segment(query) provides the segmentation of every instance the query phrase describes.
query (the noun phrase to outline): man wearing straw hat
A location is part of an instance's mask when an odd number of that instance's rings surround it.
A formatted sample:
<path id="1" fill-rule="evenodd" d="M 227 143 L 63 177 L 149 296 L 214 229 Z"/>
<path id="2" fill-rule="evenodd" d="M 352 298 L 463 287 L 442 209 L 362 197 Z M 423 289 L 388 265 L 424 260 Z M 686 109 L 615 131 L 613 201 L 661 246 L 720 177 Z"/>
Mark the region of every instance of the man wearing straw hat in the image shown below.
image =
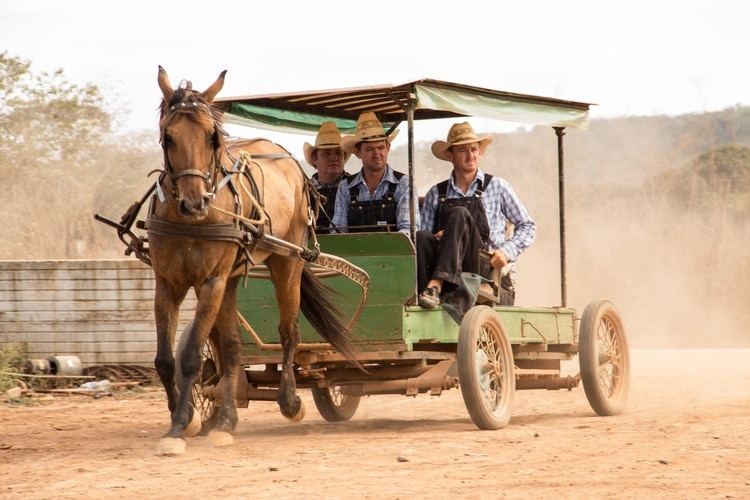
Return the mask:
<path id="1" fill-rule="evenodd" d="M 467 294 L 466 279 L 474 276 L 477 289 L 481 280 L 479 276 L 489 276 L 489 267 L 506 270 L 535 239 L 536 225 L 508 182 L 501 178 L 484 173 L 479 167 L 479 160 L 493 139 L 491 135 L 479 138 L 468 122 L 455 124 L 450 128 L 446 141 L 436 141 L 431 148 L 436 158 L 453 163 L 453 170 L 450 178 L 432 187 L 426 194 L 421 214 L 422 223 L 417 235 L 417 256 L 419 296 L 417 301 L 422 307 L 435 308 L 441 303 L 441 296 L 448 297 L 451 293 L 461 304 L 462 314 L 476 301 L 476 292 Z M 511 282 L 503 292 L 502 305 L 512 305 L 515 300 Z M 514 225 L 513 234 L 506 239 L 506 226 L 508 222 Z M 481 259 L 480 250 L 489 251 L 489 263 Z"/>
<path id="2" fill-rule="evenodd" d="M 362 169 L 356 174 L 339 184 L 335 205 L 332 232 L 352 232 L 397 231 L 410 235 L 409 177 L 392 169 L 387 162 L 392 140 L 398 135 L 398 130 L 388 135 L 375 113 L 365 112 L 359 116 L 354 135 L 342 137 L 341 146 L 346 153 L 352 153 L 362 161 Z"/>
<path id="3" fill-rule="evenodd" d="M 303 147 L 304 157 L 307 163 L 315 168 L 316 172 L 312 175 L 311 180 L 316 189 L 325 198 L 319 210 L 315 228 L 317 233 L 329 233 L 334 210 L 336 196 L 338 185 L 349 176 L 344 170 L 344 166 L 350 156 L 340 147 L 341 135 L 335 123 L 329 121 L 322 124 L 316 137 L 314 146 L 306 142 Z"/>

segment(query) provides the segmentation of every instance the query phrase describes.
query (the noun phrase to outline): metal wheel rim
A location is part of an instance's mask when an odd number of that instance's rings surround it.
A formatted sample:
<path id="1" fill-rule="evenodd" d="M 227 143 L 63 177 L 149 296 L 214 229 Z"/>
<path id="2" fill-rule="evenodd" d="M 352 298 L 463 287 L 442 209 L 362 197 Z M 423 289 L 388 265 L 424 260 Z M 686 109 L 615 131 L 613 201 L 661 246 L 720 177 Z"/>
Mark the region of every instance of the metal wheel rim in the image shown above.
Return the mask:
<path id="1" fill-rule="evenodd" d="M 193 401 L 196 409 L 199 413 L 203 422 L 209 421 L 213 415 L 216 409 L 211 399 L 205 397 L 202 393 L 203 387 L 212 386 L 218 384 L 220 377 L 220 367 L 218 359 L 218 353 L 215 352 L 213 342 L 210 341 L 205 343 L 201 352 L 202 363 L 200 372 L 192 388 Z"/>
<path id="2" fill-rule="evenodd" d="M 332 401 L 335 406 L 339 407 L 343 407 L 349 399 L 348 395 L 343 393 L 341 386 L 336 385 L 329 388 L 329 392 Z"/>
<path id="3" fill-rule="evenodd" d="M 597 375 L 600 386 L 608 398 L 614 397 L 619 391 L 622 385 L 624 369 L 624 356 L 617 325 L 609 316 L 603 316 L 597 326 L 595 339 L 597 356 L 598 354 Z"/>
<path id="4" fill-rule="evenodd" d="M 507 391 L 507 370 L 504 365 L 502 351 L 498 345 L 500 341 L 489 325 L 483 324 L 480 329 L 477 338 L 476 366 L 477 376 L 485 405 L 494 414 L 498 408 L 502 408 L 506 402 L 504 396 Z"/>

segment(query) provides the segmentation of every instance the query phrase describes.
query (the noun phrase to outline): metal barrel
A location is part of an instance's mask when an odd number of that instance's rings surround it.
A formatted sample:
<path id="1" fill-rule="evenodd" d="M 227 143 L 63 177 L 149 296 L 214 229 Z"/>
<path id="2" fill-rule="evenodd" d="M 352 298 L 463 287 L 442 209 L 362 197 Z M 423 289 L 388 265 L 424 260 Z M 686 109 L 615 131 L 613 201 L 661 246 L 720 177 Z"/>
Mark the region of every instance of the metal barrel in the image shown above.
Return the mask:
<path id="1" fill-rule="evenodd" d="M 24 365 L 23 369 L 25 374 L 49 374 L 51 369 L 50 362 L 46 359 L 28 359 Z"/>
<path id="2" fill-rule="evenodd" d="M 82 374 L 82 365 L 80 359 L 76 356 L 51 356 L 46 359 L 50 365 L 50 373 L 54 375 L 74 376 Z"/>

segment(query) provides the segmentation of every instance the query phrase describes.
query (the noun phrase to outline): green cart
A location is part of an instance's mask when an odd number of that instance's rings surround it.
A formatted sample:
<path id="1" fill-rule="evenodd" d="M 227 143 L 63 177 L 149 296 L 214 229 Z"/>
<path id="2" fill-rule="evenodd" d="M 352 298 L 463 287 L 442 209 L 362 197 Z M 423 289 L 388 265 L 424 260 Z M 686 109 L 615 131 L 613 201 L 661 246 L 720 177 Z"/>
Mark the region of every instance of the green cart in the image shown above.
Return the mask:
<path id="1" fill-rule="evenodd" d="M 297 386 L 310 389 L 319 414 L 329 422 L 345 421 L 353 417 L 363 396 L 387 394 L 414 396 L 421 394 L 440 395 L 444 390 L 460 389 L 471 419 L 481 429 L 501 429 L 510 419 L 516 389 L 571 389 L 581 384 L 595 413 L 605 416 L 621 413 L 627 401 L 630 381 L 629 353 L 623 323 L 616 307 L 608 300 L 592 300 L 580 315 L 566 305 L 563 139 L 565 127 L 586 128 L 590 104 L 493 90 L 427 79 L 395 85 L 217 99 L 227 122 L 281 130 L 317 131 L 322 121 L 335 121 L 342 132 L 352 132 L 360 112 L 375 111 L 386 127 L 406 124 L 409 136 L 409 175 L 414 176 L 413 155 L 414 122 L 421 120 L 473 116 L 551 126 L 556 132 L 559 164 L 561 287 L 561 306 L 549 307 L 500 307 L 488 293 L 458 323 L 444 308 L 426 309 L 416 306 L 416 257 L 413 241 L 401 233 L 364 233 L 321 235 L 318 239 L 322 252 L 344 259 L 365 271 L 370 279 L 363 308 L 358 307 L 364 293 L 361 285 L 338 273 L 322 267 L 316 270 L 326 283 L 339 292 L 347 313 L 357 318 L 354 327 L 364 371 L 323 342 L 301 315 L 302 342 L 295 357 Z M 248 287 L 239 289 L 238 317 L 243 331 L 243 364 L 245 377 L 240 377 L 236 405 L 246 408 L 251 400 L 276 401 L 282 352 L 277 333 L 278 315 L 272 286 L 261 265 L 253 271 Z M 194 387 L 194 399 L 206 425 L 216 416 L 214 403 L 223 372 L 213 338 L 203 348 L 203 369 Z M 562 376 L 561 364 L 578 356 L 580 372 L 573 376 Z"/>

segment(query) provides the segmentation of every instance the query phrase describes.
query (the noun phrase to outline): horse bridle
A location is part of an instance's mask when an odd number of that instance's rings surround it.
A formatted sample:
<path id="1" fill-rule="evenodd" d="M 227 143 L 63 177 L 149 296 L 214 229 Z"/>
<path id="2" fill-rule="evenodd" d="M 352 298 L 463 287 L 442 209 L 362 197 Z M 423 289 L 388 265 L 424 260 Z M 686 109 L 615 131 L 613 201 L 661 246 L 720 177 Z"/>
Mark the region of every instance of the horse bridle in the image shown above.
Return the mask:
<path id="1" fill-rule="evenodd" d="M 217 147 L 214 147 L 209 169 L 205 172 L 194 168 L 182 170 L 177 173 L 170 163 L 164 138 L 164 126 L 161 127 L 160 139 L 164 155 L 164 171 L 170 179 L 173 189 L 173 197 L 177 188 L 177 179 L 188 176 L 196 176 L 202 178 L 205 184 L 206 190 L 211 197 L 215 194 L 216 182 L 216 178 L 220 169 L 221 171 L 220 157 L 217 153 Z M 202 102 L 189 99 L 192 95 L 189 82 L 187 81 L 186 92 L 181 101 L 166 108 L 161 119 L 165 119 L 177 111 L 192 110 L 202 110 L 206 112 L 211 120 L 214 128 L 214 135 L 222 133 L 211 111 L 210 106 Z M 162 202 L 166 199 L 160 187 L 160 182 L 157 182 L 157 190 L 159 197 Z"/>

